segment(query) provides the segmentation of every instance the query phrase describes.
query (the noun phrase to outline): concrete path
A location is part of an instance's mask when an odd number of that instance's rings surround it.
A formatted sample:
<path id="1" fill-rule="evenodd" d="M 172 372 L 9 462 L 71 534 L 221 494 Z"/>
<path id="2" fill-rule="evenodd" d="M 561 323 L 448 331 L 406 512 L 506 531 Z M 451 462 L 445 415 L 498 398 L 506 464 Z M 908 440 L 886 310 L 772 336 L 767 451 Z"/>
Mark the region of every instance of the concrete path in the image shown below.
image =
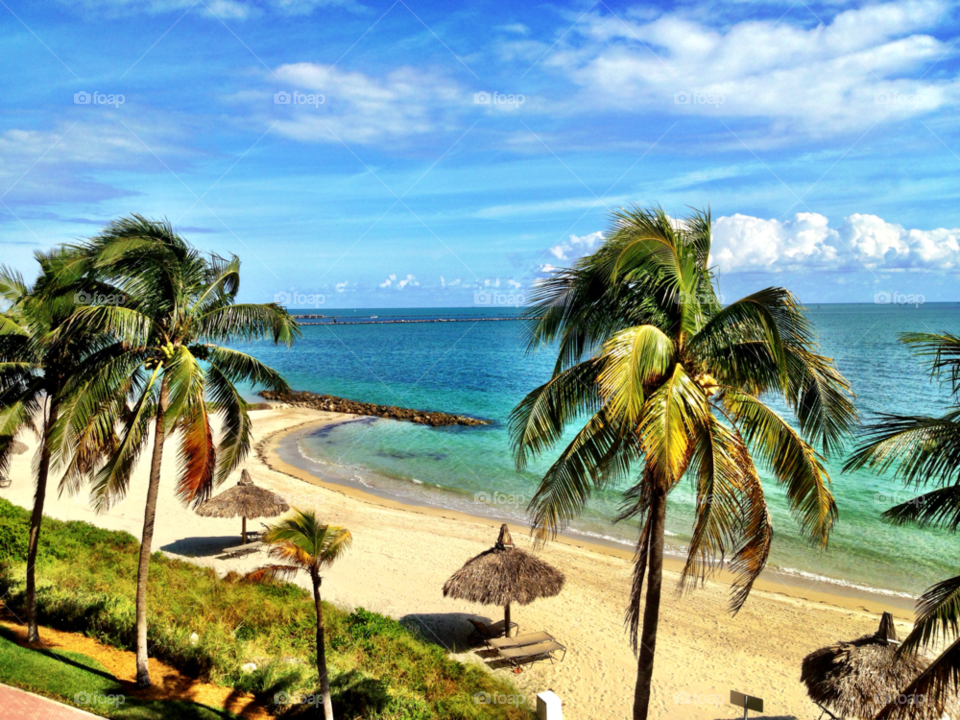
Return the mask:
<path id="1" fill-rule="evenodd" d="M 4 720 L 88 720 L 101 717 L 16 688 L 0 684 L 0 707 Z"/>

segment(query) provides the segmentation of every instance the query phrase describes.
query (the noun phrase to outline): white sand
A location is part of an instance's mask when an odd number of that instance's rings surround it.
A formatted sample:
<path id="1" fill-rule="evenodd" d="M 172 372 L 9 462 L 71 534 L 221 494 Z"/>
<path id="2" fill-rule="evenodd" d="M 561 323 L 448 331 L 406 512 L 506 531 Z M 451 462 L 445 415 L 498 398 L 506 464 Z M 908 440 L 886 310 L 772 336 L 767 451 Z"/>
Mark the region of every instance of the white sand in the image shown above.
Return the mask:
<path id="1" fill-rule="evenodd" d="M 667 572 L 656 658 L 653 717 L 703 719 L 742 717 L 742 712 L 726 703 L 731 688 L 765 699 L 765 718 L 816 718 L 820 711 L 808 700 L 799 679 L 801 658 L 818 647 L 876 630 L 878 605 L 770 582 L 759 584 L 745 608 L 734 618 L 727 611 L 728 587 L 715 581 L 679 599 L 672 591 L 678 576 L 674 570 Z M 499 619 L 503 610 L 442 598 L 443 582 L 469 558 L 493 545 L 497 532 L 490 522 L 449 512 L 401 507 L 356 493 L 314 485 L 268 467 L 252 456 L 246 465 L 257 484 L 278 491 L 295 507 L 315 507 L 326 521 L 350 528 L 355 542 L 346 556 L 324 576 L 324 599 L 349 608 L 360 606 L 395 617 L 416 619 L 427 637 L 461 651 L 455 655 L 466 662 L 483 662 L 473 652 L 462 647 L 467 615 Z M 582 545 L 550 543 L 541 556 L 563 570 L 568 581 L 560 596 L 513 609 L 522 631 L 547 630 L 570 648 L 563 663 L 542 662 L 520 676 L 500 669 L 530 697 L 551 688 L 563 699 L 566 720 L 608 720 L 630 716 L 636 667 L 622 623 L 632 567 L 628 559 Z M 239 544 L 240 520 L 199 517 L 175 499 L 176 452 L 173 441 L 167 444 L 153 549 L 179 555 L 197 555 L 195 562 L 219 570 L 251 571 L 265 560 L 261 554 L 228 560 L 217 558 L 220 549 Z M 56 518 L 81 520 L 140 536 L 147 483 L 148 461 L 139 464 L 128 497 L 104 515 L 94 514 L 84 499 L 58 498 L 54 487 L 48 497 L 45 513 Z M 345 416 L 306 410 L 281 409 L 252 412 L 257 442 L 306 422 L 334 421 Z M 13 486 L 0 490 L 0 496 L 29 509 L 34 498 L 30 469 L 35 441 L 25 437 L 32 451 L 13 458 Z M 520 546 L 529 545 L 524 532 L 517 528 L 513 537 Z M 270 454 L 271 466 L 295 472 Z M 898 631 L 907 632 L 910 623 L 901 621 Z M 894 613 L 908 622 L 908 614 L 901 610 Z M 247 528 L 261 530 L 256 519 Z"/>

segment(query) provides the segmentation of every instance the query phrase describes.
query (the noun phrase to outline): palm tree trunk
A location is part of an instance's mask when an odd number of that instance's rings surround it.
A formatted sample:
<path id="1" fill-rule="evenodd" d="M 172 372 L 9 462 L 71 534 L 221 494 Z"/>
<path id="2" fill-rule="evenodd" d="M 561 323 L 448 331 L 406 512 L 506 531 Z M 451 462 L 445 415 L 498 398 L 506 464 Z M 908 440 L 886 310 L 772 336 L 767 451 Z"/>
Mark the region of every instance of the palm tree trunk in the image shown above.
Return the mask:
<path id="1" fill-rule="evenodd" d="M 646 594 L 642 629 L 638 654 L 638 668 L 633 715 L 634 720 L 647 720 L 649 708 L 660 607 L 663 564 L 663 544 L 665 525 L 666 501 L 666 492 L 659 482 L 652 494 L 650 511 L 652 519 L 650 546 L 648 556 L 648 569 Z"/>
<path id="2" fill-rule="evenodd" d="M 334 718 L 325 653 L 325 631 L 320 590 L 321 580 L 317 572 L 313 571 L 312 576 L 317 617 L 316 643 L 317 649 L 317 667 L 323 700 L 325 720 L 334 720 Z"/>
<path id="3" fill-rule="evenodd" d="M 139 558 L 137 581 L 136 610 L 136 682 L 138 687 L 149 687 L 151 683 L 149 675 L 147 639 L 147 587 L 150 558 L 153 536 L 165 433 L 163 417 L 168 397 L 167 381 L 163 379 L 155 424 L 155 434 Z"/>
<path id="4" fill-rule="evenodd" d="M 35 566 L 37 557 L 51 454 L 49 438 L 51 429 L 58 416 L 58 404 L 51 401 L 49 411 L 44 425 L 35 496 L 31 517 L 26 572 L 26 592 L 28 635 L 27 642 L 39 642 L 38 621 L 36 603 L 36 587 Z"/>

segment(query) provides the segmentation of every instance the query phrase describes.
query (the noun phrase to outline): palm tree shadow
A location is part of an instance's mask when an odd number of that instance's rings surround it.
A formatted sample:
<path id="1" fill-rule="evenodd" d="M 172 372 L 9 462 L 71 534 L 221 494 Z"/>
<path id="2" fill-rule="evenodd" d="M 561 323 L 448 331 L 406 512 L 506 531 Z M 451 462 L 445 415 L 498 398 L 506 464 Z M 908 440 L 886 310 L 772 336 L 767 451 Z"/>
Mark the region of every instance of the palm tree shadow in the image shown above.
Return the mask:
<path id="1" fill-rule="evenodd" d="M 60 652 L 56 652 L 48 648 L 26 643 L 24 637 L 16 632 L 4 627 L 0 627 L 0 636 L 1 636 L 22 647 L 38 653 L 52 660 L 84 671 L 88 673 L 97 675 L 109 681 L 116 682 L 119 689 L 122 684 L 116 677 L 107 672 L 96 669 L 90 666 L 77 661 L 65 655 Z"/>

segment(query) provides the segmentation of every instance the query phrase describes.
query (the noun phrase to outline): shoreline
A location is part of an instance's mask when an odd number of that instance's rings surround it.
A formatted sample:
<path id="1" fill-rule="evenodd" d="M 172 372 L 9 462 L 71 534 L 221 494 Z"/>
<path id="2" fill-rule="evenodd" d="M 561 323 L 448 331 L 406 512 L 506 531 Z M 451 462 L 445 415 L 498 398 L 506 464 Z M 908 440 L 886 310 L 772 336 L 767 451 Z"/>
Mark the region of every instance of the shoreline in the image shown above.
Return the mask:
<path id="1" fill-rule="evenodd" d="M 351 484 L 321 478 L 306 468 L 295 465 L 281 455 L 281 446 L 295 432 L 299 437 L 322 428 L 363 419 L 370 416 L 344 414 L 342 418 L 312 420 L 273 432 L 260 441 L 254 449 L 258 458 L 268 468 L 299 480 L 374 505 L 415 514 L 482 525 L 496 529 L 505 521 L 517 527 L 516 519 L 506 520 L 408 501 Z M 851 610 L 876 614 L 889 611 L 896 619 L 913 623 L 915 598 L 889 595 L 860 587 L 850 587 L 828 579 L 810 579 L 801 575 L 765 569 L 753 586 L 752 590 L 802 601 L 827 605 L 843 610 Z M 615 542 L 584 538 L 574 533 L 562 533 L 550 542 L 632 562 L 634 551 Z M 685 562 L 677 556 L 665 553 L 664 566 L 668 573 L 681 574 Z M 705 582 L 729 586 L 733 578 L 732 573 L 721 567 Z M 828 590 L 813 590 L 818 585 L 826 586 Z M 519 524 L 528 531 L 529 524 Z"/>

